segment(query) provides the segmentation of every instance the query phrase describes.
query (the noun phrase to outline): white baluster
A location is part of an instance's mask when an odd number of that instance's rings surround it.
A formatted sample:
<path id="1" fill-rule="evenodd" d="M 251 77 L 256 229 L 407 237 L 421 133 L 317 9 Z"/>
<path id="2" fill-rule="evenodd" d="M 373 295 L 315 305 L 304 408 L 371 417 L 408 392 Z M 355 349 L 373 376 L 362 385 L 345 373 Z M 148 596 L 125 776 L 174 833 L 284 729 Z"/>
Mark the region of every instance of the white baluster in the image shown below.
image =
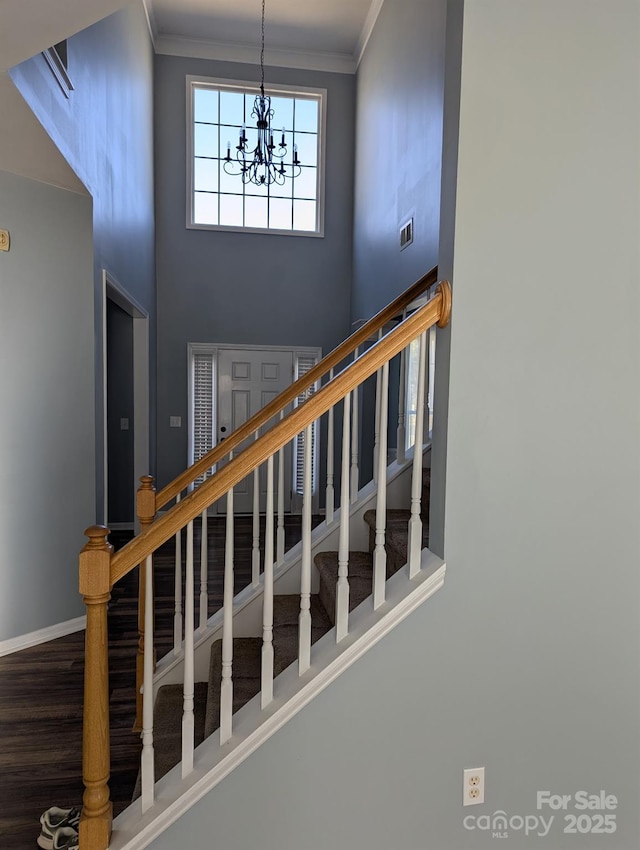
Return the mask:
<path id="1" fill-rule="evenodd" d="M 153 725 L 153 679 L 154 655 L 153 648 L 154 644 L 153 633 L 153 557 L 149 555 L 146 559 L 145 603 L 145 633 L 143 675 L 143 701 L 141 775 L 141 798 L 142 812 L 148 810 L 154 802 L 155 771 L 154 762 Z"/>
<path id="2" fill-rule="evenodd" d="M 283 561 L 285 552 L 284 504 L 285 498 L 284 490 L 285 482 L 285 457 L 284 446 L 278 451 L 278 479 L 277 502 L 277 520 L 276 543 L 276 560 L 279 564 Z M 284 418 L 285 413 L 283 409 L 280 414 L 280 420 Z"/>
<path id="3" fill-rule="evenodd" d="M 261 705 L 263 709 L 273 700 L 274 652 L 273 645 L 273 534 L 274 516 L 273 493 L 274 480 L 273 469 L 273 456 L 270 456 L 267 462 L 267 483 L 265 529 L 264 589 L 263 598 L 263 636 L 261 678 Z"/>
<path id="4" fill-rule="evenodd" d="M 378 480 L 378 457 L 380 449 L 380 419 L 381 397 L 381 390 L 382 370 L 378 369 L 376 373 L 375 411 L 374 430 L 373 468 L 373 480 L 376 484 Z M 382 328 L 378 332 L 378 340 L 382 339 Z"/>
<path id="5" fill-rule="evenodd" d="M 389 366 L 388 360 L 382 368 L 380 385 L 381 393 L 380 416 L 380 449 L 378 457 L 378 469 L 377 476 L 378 480 L 376 514 L 375 546 L 373 556 L 373 604 L 374 610 L 380 607 L 385 601 L 387 555 L 385 546 L 386 530 L 387 476 L 386 452 L 388 428 L 388 400 Z"/>
<path id="6" fill-rule="evenodd" d="M 336 642 L 340 641 L 348 632 L 349 598 L 349 586 L 348 579 L 350 507 L 349 493 L 350 489 L 349 478 L 350 405 L 351 400 L 350 393 L 345 396 L 343 410 L 342 460 L 341 473 L 340 522 L 338 563 L 338 579 L 336 593 Z"/>
<path id="7" fill-rule="evenodd" d="M 354 503 L 357 501 L 359 486 L 359 412 L 358 387 L 352 392 L 352 425 L 351 468 L 351 476 L 350 480 L 351 488 L 351 502 Z M 356 348 L 354 354 L 354 362 L 359 357 L 359 348 Z"/>
<path id="8" fill-rule="evenodd" d="M 200 565 L 200 587 L 199 610 L 199 630 L 205 630 L 208 618 L 208 523 L 207 510 L 205 507 L 201 517 L 201 542 Z"/>
<path id="9" fill-rule="evenodd" d="M 193 770 L 194 748 L 194 591 L 194 545 L 193 520 L 187 525 L 187 541 L 185 583 L 185 617 L 184 662 L 183 709 L 182 724 L 182 777 L 187 776 Z"/>
<path id="10" fill-rule="evenodd" d="M 175 567 L 174 590 L 175 601 L 174 614 L 174 654 L 180 654 L 182 646 L 182 632 L 183 628 L 182 605 L 182 561 L 181 530 L 176 533 L 175 540 Z M 176 497 L 176 504 L 180 503 L 180 493 Z"/>
<path id="11" fill-rule="evenodd" d="M 334 486 L 334 408 L 332 407 L 328 410 L 327 429 L 327 470 L 326 503 L 325 516 L 327 524 L 331 524 L 334 519 L 334 505 L 335 501 Z M 334 376 L 334 371 L 332 367 L 329 374 L 329 379 L 332 380 Z"/>
<path id="12" fill-rule="evenodd" d="M 403 349 L 400 354 L 399 385 L 398 419 L 397 434 L 397 460 L 398 464 L 403 464 L 406 459 L 406 367 L 407 349 Z"/>
<path id="13" fill-rule="evenodd" d="M 252 583 L 255 588 L 259 584 L 260 574 L 260 548 L 259 544 L 260 524 L 260 505 L 259 478 L 260 472 L 259 467 L 255 467 L 253 474 L 253 528 L 252 551 Z M 259 439 L 259 431 L 255 431 L 255 440 Z"/>
<path id="14" fill-rule="evenodd" d="M 311 530 L 312 468 L 312 444 L 313 424 L 309 423 L 305 431 L 304 444 L 304 471 L 303 494 L 302 533 L 301 597 L 299 621 L 299 675 L 303 675 L 310 668 L 311 628 L 310 597 L 311 591 Z"/>
<path id="15" fill-rule="evenodd" d="M 413 578 L 419 572 L 421 564 L 422 536 L 422 522 L 420 512 L 423 475 L 422 465 L 423 461 L 424 408 L 425 402 L 425 372 L 427 341 L 427 331 L 420 336 L 418 382 L 417 391 L 416 420 L 411 492 L 411 513 L 408 530 L 409 534 L 408 545 L 409 577 Z"/>
<path id="16" fill-rule="evenodd" d="M 232 673 L 233 651 L 233 609 L 234 587 L 234 521 L 233 488 L 227 494 L 224 588 L 223 595 L 223 628 L 222 651 L 222 672 L 220 710 L 220 743 L 224 745 L 232 736 L 233 690 Z"/>

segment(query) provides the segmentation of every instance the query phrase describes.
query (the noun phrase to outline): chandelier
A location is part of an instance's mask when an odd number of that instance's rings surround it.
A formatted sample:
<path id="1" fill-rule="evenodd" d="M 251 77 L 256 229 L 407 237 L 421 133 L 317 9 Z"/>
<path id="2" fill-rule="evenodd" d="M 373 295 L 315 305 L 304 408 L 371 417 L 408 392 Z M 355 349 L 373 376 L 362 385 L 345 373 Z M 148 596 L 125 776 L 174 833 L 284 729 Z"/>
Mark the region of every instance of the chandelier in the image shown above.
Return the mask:
<path id="1" fill-rule="evenodd" d="M 286 178 L 298 177 L 301 173 L 301 165 L 298 158 L 297 145 L 293 145 L 293 155 L 291 171 L 285 170 L 284 161 L 287 151 L 284 126 L 282 129 L 280 141 L 276 147 L 272 126 L 274 111 L 271 105 L 271 96 L 265 95 L 264 88 L 265 11 L 265 0 L 262 0 L 262 18 L 260 63 L 261 73 L 260 94 L 256 96 L 251 114 L 256 123 L 257 131 L 257 142 L 254 148 L 250 150 L 245 123 L 241 128 L 235 158 L 231 155 L 231 142 L 227 142 L 227 151 L 223 166 L 226 173 L 235 176 L 240 175 L 244 184 L 252 183 L 258 186 L 267 186 L 274 184 L 283 185 Z"/>

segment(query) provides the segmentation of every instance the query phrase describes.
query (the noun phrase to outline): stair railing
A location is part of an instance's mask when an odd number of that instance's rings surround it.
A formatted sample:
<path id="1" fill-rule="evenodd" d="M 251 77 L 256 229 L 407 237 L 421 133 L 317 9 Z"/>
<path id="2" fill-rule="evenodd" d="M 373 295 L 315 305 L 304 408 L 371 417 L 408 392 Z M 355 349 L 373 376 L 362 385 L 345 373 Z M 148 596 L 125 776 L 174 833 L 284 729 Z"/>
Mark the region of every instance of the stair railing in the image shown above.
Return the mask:
<path id="1" fill-rule="evenodd" d="M 220 498 L 227 498 L 220 731 L 221 746 L 233 736 L 233 576 L 234 572 L 233 511 L 233 489 L 263 464 L 267 464 L 267 528 L 264 569 L 262 707 L 268 706 L 273 696 L 273 624 L 274 478 L 273 461 L 288 443 L 304 433 L 304 476 L 298 668 L 302 676 L 311 665 L 311 532 L 312 426 L 339 403 L 343 405 L 340 550 L 336 608 L 336 641 L 348 635 L 349 589 L 348 559 L 349 545 L 349 506 L 352 499 L 353 419 L 357 390 L 366 380 L 380 372 L 380 400 L 376 405 L 378 425 L 378 498 L 373 596 L 376 609 L 385 600 L 384 523 L 386 496 L 387 394 L 389 363 L 415 339 L 420 339 L 422 382 L 428 329 L 434 325 L 442 327 L 448 323 L 451 299 L 449 283 L 441 282 L 433 298 L 411 314 L 271 428 L 161 515 L 155 516 L 158 501 L 147 477 L 138 495 L 138 511 L 144 521 L 142 532 L 115 555 L 107 541 L 108 529 L 98 525 L 86 530 L 89 541 L 80 554 L 80 589 L 87 607 L 83 761 L 84 796 L 80 832 L 80 850 L 106 850 L 110 837 L 112 808 L 109 798 L 109 738 L 107 605 L 112 587 L 139 564 L 144 601 L 143 613 L 144 631 L 142 715 L 141 804 L 143 813 L 153 805 L 155 790 L 153 727 L 153 556 L 157 549 L 185 530 L 187 538 L 184 602 L 184 653 L 182 777 L 192 772 L 194 757 L 194 599 L 193 522 Z M 417 417 L 415 457 L 421 454 L 423 418 Z M 418 468 L 421 477 L 421 466 L 414 465 L 414 486 Z"/>
<path id="2" fill-rule="evenodd" d="M 408 306 L 437 282 L 437 267 L 434 267 L 399 296 L 358 329 L 319 362 L 226 438 L 194 463 L 156 494 L 156 511 L 160 510 L 193 484 L 200 476 L 206 474 L 230 453 L 296 400 L 298 396 L 317 383 L 334 368 L 340 364 L 389 322 L 401 315 Z"/>
<path id="3" fill-rule="evenodd" d="M 287 408 L 318 385 L 327 375 L 331 380 L 335 368 L 349 358 L 357 359 L 360 347 L 376 335 L 391 321 L 406 314 L 407 308 L 437 282 L 437 267 L 434 267 L 413 284 L 262 409 L 156 494 L 151 478 L 145 477 L 138 498 L 138 515 L 142 529 L 152 522 L 158 512 L 174 500 L 178 502 L 197 480 L 208 475 L 248 438 L 257 438 L 268 423 L 278 415 L 282 418 Z M 175 562 L 174 655 L 181 655 L 184 626 L 182 588 L 183 576 L 183 547 L 182 530 L 177 530 L 175 537 Z M 144 663 L 144 565 L 140 570 L 139 611 L 139 630 L 136 671 L 137 710 L 134 731 L 141 731 L 142 705 L 141 697 Z M 199 626 L 202 630 L 206 626 L 208 607 L 207 553 L 208 549 L 207 514 L 204 510 L 201 517 Z M 253 487 L 252 569 L 252 582 L 255 586 L 259 580 L 261 557 L 259 544 L 260 524 L 260 510 L 257 471 L 255 469 Z M 284 449 L 278 455 L 278 488 L 277 505 L 278 515 L 276 563 L 280 563 L 284 556 L 285 535 L 284 526 Z M 351 465 L 351 499 L 356 501 L 359 484 L 358 442 L 359 438 L 358 399 L 355 393 L 352 422 Z M 326 501 L 328 522 L 333 517 L 333 469 L 328 468 Z M 329 440 L 333 440 L 333 419 L 328 424 Z M 329 466 L 333 461 L 333 446 L 327 456 Z"/>

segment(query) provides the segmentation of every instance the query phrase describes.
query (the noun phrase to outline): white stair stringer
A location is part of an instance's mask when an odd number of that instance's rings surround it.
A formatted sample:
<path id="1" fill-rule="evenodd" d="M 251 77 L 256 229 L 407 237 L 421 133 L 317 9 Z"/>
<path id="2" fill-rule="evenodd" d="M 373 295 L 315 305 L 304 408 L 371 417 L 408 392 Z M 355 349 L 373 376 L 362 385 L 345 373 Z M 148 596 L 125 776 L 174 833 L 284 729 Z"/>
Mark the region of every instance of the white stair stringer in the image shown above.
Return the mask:
<path id="1" fill-rule="evenodd" d="M 312 646 L 311 668 L 300 678 L 296 661 L 274 681 L 274 699 L 265 711 L 260 708 L 260 693 L 234 715 L 232 739 L 220 748 L 218 730 L 196 748 L 193 772 L 182 781 L 180 763 L 156 784 L 154 805 L 142 815 L 140 798 L 114 820 L 110 850 L 142 850 L 211 790 L 313 699 L 399 623 L 444 585 L 446 564 L 428 549 L 423 549 L 420 570 L 413 579 L 409 579 L 406 565 L 386 582 L 386 602 L 374 612 L 371 596 L 349 615 L 349 634 L 337 645 L 335 627 Z"/>

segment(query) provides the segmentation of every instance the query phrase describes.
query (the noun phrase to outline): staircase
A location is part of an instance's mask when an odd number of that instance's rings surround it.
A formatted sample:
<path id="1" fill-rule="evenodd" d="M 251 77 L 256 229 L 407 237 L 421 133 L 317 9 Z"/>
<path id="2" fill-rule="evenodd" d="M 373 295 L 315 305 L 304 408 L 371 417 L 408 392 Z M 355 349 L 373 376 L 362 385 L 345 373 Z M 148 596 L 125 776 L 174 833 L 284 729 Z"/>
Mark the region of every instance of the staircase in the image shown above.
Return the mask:
<path id="1" fill-rule="evenodd" d="M 159 687 L 154 707 L 155 777 L 156 782 L 181 761 L 182 751 L 183 684 L 172 684 Z M 220 726 L 220 698 L 222 678 L 222 640 L 218 639 L 211 645 L 209 681 L 194 682 L 194 747 L 198 746 Z M 274 676 L 278 676 L 298 659 L 300 595 L 280 594 L 273 597 L 273 620 Z M 312 645 L 336 626 L 335 618 L 339 560 L 338 551 L 322 551 L 315 555 L 314 562 L 319 574 L 319 592 L 311 595 Z M 234 714 L 260 693 L 262 668 L 262 637 L 244 637 L 233 640 L 233 673 L 234 679 L 233 710 Z M 349 611 L 354 610 L 372 596 L 373 580 L 373 553 L 375 546 L 376 512 L 368 509 L 363 515 L 369 534 L 369 550 L 349 552 Z M 387 511 L 386 528 L 387 579 L 407 564 L 409 509 L 392 509 Z M 423 548 L 427 546 L 430 485 L 430 468 L 423 468 L 421 511 L 423 534 Z M 132 799 L 137 799 L 142 791 L 140 774 Z"/>
<path id="2" fill-rule="evenodd" d="M 150 476 L 144 476 L 137 496 L 141 533 L 114 556 L 104 526 L 91 527 L 80 557 L 80 588 L 87 606 L 83 751 L 84 806 L 80 827 L 80 850 L 133 850 L 147 845 L 390 630 L 443 584 L 445 566 L 427 549 L 430 472 L 423 465 L 429 329 L 448 323 L 451 290 L 445 281 L 430 298 L 429 289 L 437 280 L 434 268 L 271 403 L 157 494 Z M 112 587 L 138 565 L 140 582 L 136 728 L 141 732 L 142 752 L 134 802 L 112 823 L 108 784 L 109 752 L 106 609 Z M 154 647 L 153 553 L 175 538 L 174 649 L 156 663 Z M 246 479 L 253 480 L 254 498 L 251 583 L 237 594 L 234 590 L 234 489 Z M 301 453 L 302 487 L 301 541 L 287 553 L 284 549 L 284 449 L 291 441 Z M 218 502 L 224 509 L 223 607 L 208 618 L 208 516 Z M 312 528 L 313 483 L 317 478 L 311 447 L 326 432 L 326 520 Z M 388 464 L 390 393 L 389 370 L 397 370 L 399 389 L 396 458 Z M 360 451 L 373 451 L 373 480 L 361 487 Z M 360 388 L 369 380 L 375 388 L 375 410 L 362 409 Z M 360 430 L 364 416 L 373 416 L 373 447 L 363 444 Z M 266 486 L 266 513 L 260 517 L 257 494 L 261 474 Z M 201 524 L 201 544 L 197 548 L 193 522 Z M 417 395 L 405 398 L 403 389 L 411 383 Z"/>

